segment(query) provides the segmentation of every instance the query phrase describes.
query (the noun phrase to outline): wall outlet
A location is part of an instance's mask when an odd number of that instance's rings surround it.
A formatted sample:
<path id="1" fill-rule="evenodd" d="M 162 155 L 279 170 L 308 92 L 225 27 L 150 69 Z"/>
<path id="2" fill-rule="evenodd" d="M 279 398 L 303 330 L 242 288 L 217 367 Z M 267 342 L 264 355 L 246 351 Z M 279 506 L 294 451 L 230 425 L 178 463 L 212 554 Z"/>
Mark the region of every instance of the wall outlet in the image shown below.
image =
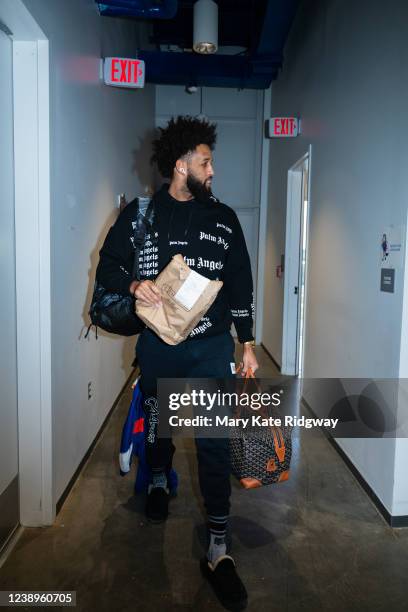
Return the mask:
<path id="1" fill-rule="evenodd" d="M 88 399 L 89 401 L 92 397 L 93 392 L 92 385 L 92 381 L 89 381 L 88 383 L 87 390 L 88 395 Z"/>

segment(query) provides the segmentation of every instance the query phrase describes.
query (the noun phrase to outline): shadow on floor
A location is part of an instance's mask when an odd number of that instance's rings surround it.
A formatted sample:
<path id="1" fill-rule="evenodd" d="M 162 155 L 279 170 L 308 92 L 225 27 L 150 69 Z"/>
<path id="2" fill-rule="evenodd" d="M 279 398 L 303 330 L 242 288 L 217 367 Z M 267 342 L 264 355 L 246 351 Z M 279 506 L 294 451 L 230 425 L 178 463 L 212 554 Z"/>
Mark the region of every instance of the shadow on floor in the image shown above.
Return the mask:
<path id="1" fill-rule="evenodd" d="M 125 478 L 119 477 L 117 459 L 121 427 L 130 401 L 130 388 L 123 395 L 95 449 L 52 527 L 27 529 L 0 571 L 0 590 L 76 590 L 78 611 L 217 611 L 222 610 L 200 573 L 198 561 L 206 549 L 206 527 L 197 483 L 194 444 L 188 440 L 177 440 L 175 466 L 180 476 L 179 494 L 171 503 L 171 513 L 166 525 L 154 526 L 144 521 L 144 498 L 133 496 L 134 468 Z M 317 611 L 349 612 L 382 611 L 402 612 L 408 609 L 406 570 L 408 566 L 408 532 L 388 527 L 334 450 L 319 431 L 305 430 L 294 441 L 291 477 L 286 483 L 249 491 L 242 490 L 234 480 L 229 539 L 232 553 L 250 594 L 248 610 L 252 612 Z M 258 349 L 263 377 L 273 376 L 277 371 L 262 349 Z"/>

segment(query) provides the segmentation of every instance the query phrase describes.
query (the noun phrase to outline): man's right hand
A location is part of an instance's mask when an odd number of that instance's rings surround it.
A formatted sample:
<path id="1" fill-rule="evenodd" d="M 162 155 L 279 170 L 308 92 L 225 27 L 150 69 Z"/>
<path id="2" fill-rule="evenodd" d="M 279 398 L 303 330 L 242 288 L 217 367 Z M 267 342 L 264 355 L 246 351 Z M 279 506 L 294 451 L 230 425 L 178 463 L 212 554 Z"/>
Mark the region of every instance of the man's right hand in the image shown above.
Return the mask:
<path id="1" fill-rule="evenodd" d="M 142 305 L 153 306 L 160 306 L 162 302 L 161 299 L 161 295 L 159 290 L 152 281 L 148 280 L 142 281 L 133 281 L 130 286 L 129 291 Z"/>

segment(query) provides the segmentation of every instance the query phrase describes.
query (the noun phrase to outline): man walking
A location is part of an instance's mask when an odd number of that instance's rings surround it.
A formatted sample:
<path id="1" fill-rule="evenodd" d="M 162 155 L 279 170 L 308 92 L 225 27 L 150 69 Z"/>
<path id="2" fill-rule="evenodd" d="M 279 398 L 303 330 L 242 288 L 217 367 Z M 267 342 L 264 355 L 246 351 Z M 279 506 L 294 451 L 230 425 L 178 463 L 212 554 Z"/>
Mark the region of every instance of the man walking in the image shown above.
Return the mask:
<path id="1" fill-rule="evenodd" d="M 147 426 L 146 453 L 153 474 L 146 505 L 146 517 L 153 522 L 164 522 L 168 516 L 169 495 L 167 481 L 175 448 L 171 439 L 157 437 L 157 420 L 161 411 L 157 401 L 157 379 L 177 377 L 202 378 L 234 378 L 234 342 L 229 330 L 233 321 L 240 341 L 243 345 L 242 374 L 250 367 L 254 372 L 258 367 L 253 348 L 254 341 L 252 333 L 253 285 L 249 258 L 242 230 L 235 212 L 212 195 L 211 186 L 214 173 L 212 155 L 216 140 L 216 126 L 204 120 L 180 116 L 169 121 L 167 128 L 160 128 L 160 137 L 154 141 L 152 161 L 157 163 L 161 175 L 171 180 L 154 195 L 155 220 L 139 257 L 140 281 L 131 281 L 130 274 L 134 256 L 133 231 L 138 205 L 129 203 L 110 230 L 101 251 L 97 277 L 106 289 L 131 294 L 143 303 L 151 306 L 160 303 L 160 293 L 153 281 L 175 254 L 181 253 L 189 266 L 209 279 L 222 280 L 224 284 L 213 304 L 186 340 L 175 346 L 167 345 L 152 331 L 147 328 L 139 336 L 136 351 L 141 373 L 141 385 L 144 394 Z M 232 557 L 226 554 L 225 539 L 231 494 L 229 444 L 227 439 L 202 439 L 196 438 L 199 483 L 208 517 L 209 547 L 202 569 L 223 604 L 230 609 L 241 609 L 246 606 L 247 598 L 246 590 L 237 573 Z"/>

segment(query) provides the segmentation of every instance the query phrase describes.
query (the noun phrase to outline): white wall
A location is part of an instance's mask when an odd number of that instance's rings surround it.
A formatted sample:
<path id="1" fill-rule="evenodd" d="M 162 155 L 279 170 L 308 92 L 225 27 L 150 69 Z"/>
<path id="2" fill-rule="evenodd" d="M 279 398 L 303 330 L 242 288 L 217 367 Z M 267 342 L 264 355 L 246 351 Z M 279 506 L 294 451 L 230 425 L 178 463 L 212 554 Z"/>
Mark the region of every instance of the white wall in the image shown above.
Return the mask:
<path id="1" fill-rule="evenodd" d="M 266 279 L 264 307 L 264 344 L 280 364 L 281 360 L 282 331 L 283 282 L 273 276 L 273 272 L 284 249 L 287 169 L 305 153 L 309 144 L 313 147 L 310 220 L 308 297 L 305 336 L 305 377 L 350 377 L 387 378 L 398 377 L 399 371 L 403 292 L 403 270 L 396 270 L 396 289 L 394 294 L 380 293 L 380 270 L 379 241 L 385 226 L 406 224 L 407 188 L 404 169 L 408 162 L 406 116 L 408 82 L 404 77 L 408 51 L 406 32 L 408 5 L 403 0 L 392 2 L 392 10 L 384 11 L 384 4 L 378 0 L 356 3 L 349 0 L 305 0 L 300 7 L 286 48 L 283 72 L 273 86 L 271 115 L 295 115 L 301 117 L 303 135 L 293 141 L 272 141 L 270 159 L 270 180 Z M 344 449 L 390 512 L 408 513 L 408 504 L 400 505 L 394 484 L 395 441 L 365 440 L 348 440 L 341 443 Z"/>
<path id="2" fill-rule="evenodd" d="M 51 203 L 52 279 L 52 393 L 54 432 L 54 449 L 55 501 L 59 498 L 90 445 L 131 370 L 134 340 L 125 340 L 101 333 L 97 341 L 92 333 L 89 340 L 84 340 L 81 331 L 88 322 L 87 314 L 99 249 L 109 227 L 116 217 L 115 202 L 117 193 L 125 192 L 129 200 L 142 191 L 152 180 L 149 164 L 151 135 L 154 127 L 154 86 L 146 86 L 144 90 L 129 91 L 105 87 L 99 81 L 99 62 L 101 57 L 111 54 L 134 56 L 140 31 L 135 23 L 99 17 L 94 0 L 25 0 L 25 4 L 50 41 Z M 88 381 L 92 381 L 93 397 L 87 401 Z M 135 162 L 138 171 L 132 170 Z"/>
<path id="3" fill-rule="evenodd" d="M 404 427 L 404 432 L 405 436 L 396 440 L 395 466 L 394 475 L 394 483 L 393 514 L 399 515 L 404 514 L 408 514 L 408 480 L 407 476 L 408 454 L 408 419 L 408 250 L 406 247 L 405 253 L 404 286 L 401 339 L 400 354 L 399 380 L 398 385 L 399 392 L 398 403 L 398 420 Z"/>

